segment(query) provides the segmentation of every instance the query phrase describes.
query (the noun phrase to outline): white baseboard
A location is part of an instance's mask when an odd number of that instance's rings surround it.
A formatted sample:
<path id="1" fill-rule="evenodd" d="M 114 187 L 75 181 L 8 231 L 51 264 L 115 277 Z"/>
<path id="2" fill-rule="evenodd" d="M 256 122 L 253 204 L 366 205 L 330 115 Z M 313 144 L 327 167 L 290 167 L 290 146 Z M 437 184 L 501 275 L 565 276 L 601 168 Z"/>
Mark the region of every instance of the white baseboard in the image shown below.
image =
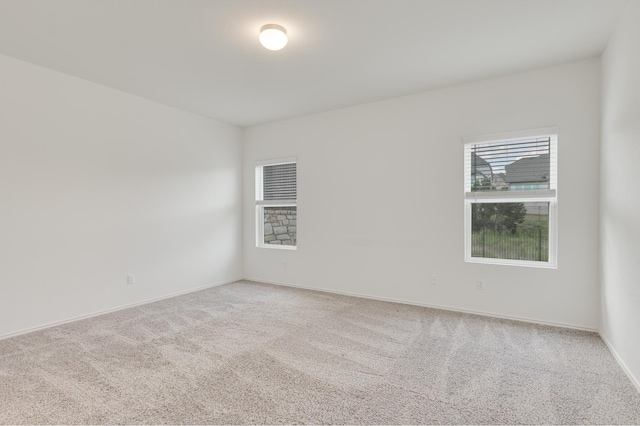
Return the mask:
<path id="1" fill-rule="evenodd" d="M 407 300 L 369 295 L 351 292 L 347 292 L 322 288 L 318 287 L 308 286 L 249 278 L 243 280 L 248 281 L 303 289 L 323 292 L 361 298 L 391 302 L 424 307 L 448 311 L 472 314 L 477 315 L 495 318 L 505 319 L 522 322 L 572 329 L 597 333 L 597 329 L 572 324 L 551 322 L 531 318 L 510 316 L 490 312 L 478 311 L 455 307 L 423 303 Z"/>
<path id="2" fill-rule="evenodd" d="M 633 375 L 633 374 L 622 359 L 617 352 L 606 338 L 601 332 L 597 332 L 605 343 L 615 359 L 637 389 L 640 393 L 640 380 Z"/>
<path id="3" fill-rule="evenodd" d="M 361 298 L 391 302 L 424 307 L 455 312 L 458 312 L 517 321 L 594 332 L 599 332 L 595 329 L 570 324 L 550 322 L 527 318 L 510 316 L 493 313 L 440 305 L 422 303 L 401 299 L 375 296 L 371 295 L 327 289 L 318 287 L 308 286 L 250 278 L 237 278 L 205 286 L 175 293 L 134 303 L 99 311 L 93 313 L 70 318 L 60 321 L 49 323 L 0 336 L 0 340 L 60 325 L 105 314 L 129 308 L 143 305 L 178 296 L 243 280 L 248 281 L 323 292 Z M 601 336 L 616 358 L 621 364 L 627 374 L 631 374 L 622 362 L 603 336 Z M 632 378 L 637 387 L 639 382 L 634 378 Z"/>
<path id="4" fill-rule="evenodd" d="M 174 293 L 167 295 L 149 299 L 125 305 L 121 305 L 116 307 L 84 315 L 74 317 L 63 320 L 45 324 L 38 326 L 3 335 L 0 335 L 0 340 L 9 338 L 28 333 L 61 325 L 76 321 L 126 309 L 151 303 L 166 299 L 223 285 L 242 280 L 241 278 L 238 278 L 217 283 L 196 288 Z"/>

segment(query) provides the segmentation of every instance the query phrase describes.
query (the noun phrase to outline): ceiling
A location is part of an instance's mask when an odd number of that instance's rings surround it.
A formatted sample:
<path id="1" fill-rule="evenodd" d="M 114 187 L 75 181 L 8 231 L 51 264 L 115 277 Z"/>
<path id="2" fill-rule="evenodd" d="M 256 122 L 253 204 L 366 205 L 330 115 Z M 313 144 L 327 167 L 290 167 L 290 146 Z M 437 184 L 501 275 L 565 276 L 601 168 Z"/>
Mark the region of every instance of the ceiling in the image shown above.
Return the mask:
<path id="1" fill-rule="evenodd" d="M 382 99 L 593 56 L 600 55 L 625 5 L 627 0 L 46 0 L 0 0 L 0 53 L 189 111 L 243 127 Z M 257 41 L 260 26 L 273 22 L 288 28 L 289 44 L 280 52 L 265 50 Z"/>

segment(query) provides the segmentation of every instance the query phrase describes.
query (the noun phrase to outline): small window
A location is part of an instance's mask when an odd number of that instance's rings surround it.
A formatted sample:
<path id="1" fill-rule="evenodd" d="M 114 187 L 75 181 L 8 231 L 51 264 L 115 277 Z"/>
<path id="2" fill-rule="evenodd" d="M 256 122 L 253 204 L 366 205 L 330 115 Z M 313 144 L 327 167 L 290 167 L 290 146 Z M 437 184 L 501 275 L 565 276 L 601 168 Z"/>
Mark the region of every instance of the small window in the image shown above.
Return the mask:
<path id="1" fill-rule="evenodd" d="M 492 138 L 480 138 L 466 139 L 464 152 L 465 176 L 465 261 L 470 262 L 546 267 L 557 267 L 556 252 L 557 231 L 556 227 L 557 195 L 557 133 L 535 132 L 530 136 L 522 134 Z"/>
<path id="2" fill-rule="evenodd" d="M 256 186 L 256 247 L 263 247 L 289 249 L 295 249 L 297 245 L 297 164 L 295 159 L 286 159 L 258 165 L 255 170 Z"/>

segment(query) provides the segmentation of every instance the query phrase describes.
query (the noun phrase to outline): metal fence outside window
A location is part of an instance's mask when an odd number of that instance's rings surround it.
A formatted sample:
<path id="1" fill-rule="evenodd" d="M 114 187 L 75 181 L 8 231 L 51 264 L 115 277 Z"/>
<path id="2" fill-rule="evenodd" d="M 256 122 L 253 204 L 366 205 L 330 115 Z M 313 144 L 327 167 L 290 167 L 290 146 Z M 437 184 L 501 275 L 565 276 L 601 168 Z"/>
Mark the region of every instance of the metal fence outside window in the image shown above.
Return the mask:
<path id="1" fill-rule="evenodd" d="M 485 228 L 472 233 L 472 245 L 471 249 L 473 258 L 474 257 L 537 261 L 548 261 L 549 246 L 548 239 L 548 230 L 540 228 L 528 229 L 519 229 L 514 233 L 508 230 L 504 230 L 498 231 Z"/>

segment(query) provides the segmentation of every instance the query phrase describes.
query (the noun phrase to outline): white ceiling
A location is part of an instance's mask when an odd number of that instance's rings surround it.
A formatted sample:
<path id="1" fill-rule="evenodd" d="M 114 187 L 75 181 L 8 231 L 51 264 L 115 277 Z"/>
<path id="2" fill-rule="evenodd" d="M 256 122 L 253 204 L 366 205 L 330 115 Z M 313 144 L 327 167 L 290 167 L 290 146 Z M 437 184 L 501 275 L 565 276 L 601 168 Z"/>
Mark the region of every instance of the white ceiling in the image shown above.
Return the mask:
<path id="1" fill-rule="evenodd" d="M 0 0 L 0 53 L 236 125 L 247 126 L 387 98 L 503 74 L 600 55 L 627 0 Z M 286 26 L 290 43 L 281 51 L 272 53 L 258 43 L 258 29 L 267 22 Z"/>

